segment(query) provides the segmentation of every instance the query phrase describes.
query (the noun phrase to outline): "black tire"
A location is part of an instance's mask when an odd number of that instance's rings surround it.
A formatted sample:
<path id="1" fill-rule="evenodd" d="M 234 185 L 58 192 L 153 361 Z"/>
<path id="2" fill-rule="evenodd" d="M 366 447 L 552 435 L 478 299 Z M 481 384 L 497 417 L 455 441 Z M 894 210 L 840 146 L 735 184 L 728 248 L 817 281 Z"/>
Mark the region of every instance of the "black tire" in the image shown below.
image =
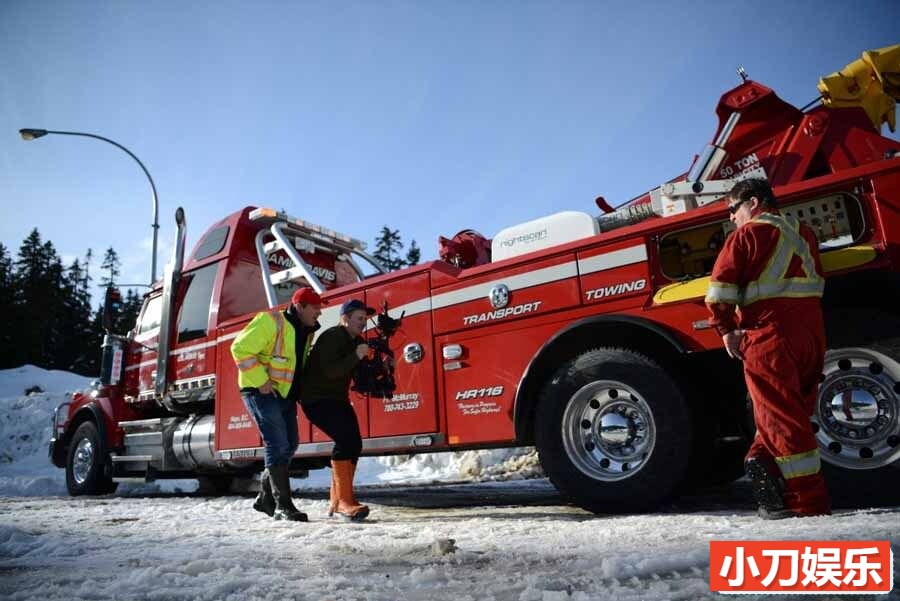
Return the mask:
<path id="1" fill-rule="evenodd" d="M 705 479 L 705 483 L 714 486 L 728 484 L 744 476 L 745 472 L 744 465 L 745 457 L 755 436 L 756 431 L 751 400 L 741 379 L 740 389 L 742 394 L 739 398 L 724 400 L 731 405 L 729 413 L 731 419 L 729 423 L 734 425 L 731 438 L 728 442 L 716 441 L 707 451 L 710 455 L 707 462 L 709 473 Z"/>
<path id="2" fill-rule="evenodd" d="M 693 359 L 689 368 L 679 372 L 679 384 L 683 386 L 692 412 L 692 422 L 693 441 L 687 476 L 679 492 L 690 492 L 728 484 L 744 475 L 743 461 L 755 433 L 751 406 L 744 382 L 742 365 L 722 353 L 707 353 Z"/>
<path id="3" fill-rule="evenodd" d="M 688 408 L 681 390 L 662 368 L 647 357 L 629 350 L 604 348 L 586 352 L 560 367 L 542 389 L 536 412 L 535 441 L 544 471 L 564 496 L 580 507 L 595 513 L 615 513 L 653 510 L 670 495 L 685 475 L 691 447 L 691 426 Z"/>
<path id="4" fill-rule="evenodd" d="M 220 496 L 225 496 L 231 493 L 232 484 L 234 480 L 234 476 L 230 475 L 208 475 L 198 477 L 198 494 L 204 496 L 209 496 L 213 497 Z"/>
<path id="5" fill-rule="evenodd" d="M 100 436 L 96 425 L 90 421 L 86 421 L 78 426 L 73 435 L 69 444 L 66 463 L 66 484 L 69 494 L 73 496 L 110 494 L 117 489 L 117 483 L 113 482 L 109 475 L 108 464 L 109 458 L 105 447 L 105 443 Z"/>

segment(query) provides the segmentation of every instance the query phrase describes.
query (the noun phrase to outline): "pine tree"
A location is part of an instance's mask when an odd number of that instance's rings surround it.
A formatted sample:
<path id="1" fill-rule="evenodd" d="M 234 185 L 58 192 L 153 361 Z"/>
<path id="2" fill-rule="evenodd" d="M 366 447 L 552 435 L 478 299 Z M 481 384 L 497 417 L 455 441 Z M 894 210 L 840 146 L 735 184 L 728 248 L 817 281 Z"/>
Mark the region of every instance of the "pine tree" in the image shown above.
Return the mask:
<path id="1" fill-rule="evenodd" d="M 90 344 L 87 350 L 86 373 L 91 374 L 99 374 L 102 350 L 102 345 L 105 333 L 102 321 L 103 311 L 102 306 L 98 306 L 91 315 L 88 328 L 89 332 Z"/>
<path id="2" fill-rule="evenodd" d="M 92 257 L 92 251 L 88 251 L 83 261 L 75 259 L 65 268 L 52 242 L 42 240 L 39 231 L 35 227 L 21 244 L 17 258 L 13 263 L 5 246 L 0 243 L 0 311 L 4 317 L 0 326 L 0 369 L 18 366 L 29 363 L 42 367 L 64 369 L 92 376 L 98 373 L 101 339 L 93 325 L 94 317 L 91 307 L 91 277 L 88 271 Z M 110 258 L 111 273 L 118 271 L 118 258 L 113 254 Z"/>
<path id="3" fill-rule="evenodd" d="M 44 244 L 36 227 L 23 242 L 15 264 L 14 288 L 15 302 L 19 309 L 15 326 L 18 330 L 14 346 L 16 350 L 14 362 L 19 365 L 27 363 L 48 367 L 52 364 L 51 344 L 54 316 L 52 312 L 57 306 L 57 291 L 53 288 L 58 285 L 62 270 L 59 260 L 51 243 Z"/>
<path id="4" fill-rule="evenodd" d="M 100 341 L 95 339 L 91 329 L 92 311 L 90 302 L 91 296 L 87 286 L 88 279 L 79 260 L 75 259 L 67 269 L 64 287 L 64 304 L 65 318 L 59 325 L 62 340 L 57 353 L 56 362 L 63 369 L 87 375 L 95 374 Z"/>
<path id="5" fill-rule="evenodd" d="M 416 265 L 420 262 L 421 258 L 421 250 L 414 239 L 413 239 L 407 252 L 405 262 L 407 266 L 412 266 Z"/>
<path id="6" fill-rule="evenodd" d="M 106 251 L 101 266 L 101 270 L 106 270 L 107 272 L 101 280 L 102 287 L 113 286 L 118 278 L 120 271 L 121 263 L 117 253 L 111 246 Z"/>
<path id="7" fill-rule="evenodd" d="M 127 290 L 116 324 L 115 332 L 120 333 L 125 333 L 134 328 L 141 308 L 143 303 L 142 297 L 132 288 Z"/>
<path id="8" fill-rule="evenodd" d="M 12 279 L 13 273 L 12 261 L 7 248 L 0 242 L 0 294 L 11 292 L 13 283 Z"/>
<path id="9" fill-rule="evenodd" d="M 69 317 L 67 310 L 67 299 L 69 287 L 66 277 L 65 269 L 61 259 L 58 255 L 52 242 L 48 241 L 43 245 L 43 250 L 48 259 L 46 298 L 47 304 L 46 322 L 47 331 L 43 341 L 42 360 L 41 365 L 53 369 L 66 369 L 67 367 L 59 353 L 65 343 L 65 330 Z"/>
<path id="10" fill-rule="evenodd" d="M 376 239 L 376 249 L 373 255 L 382 265 L 387 271 L 393 271 L 402 268 L 405 264 L 399 253 L 402 249 L 403 245 L 399 234 L 399 230 L 391 230 L 386 224 L 381 230 L 379 238 Z"/>
<path id="11" fill-rule="evenodd" d="M 18 321 L 14 293 L 14 275 L 12 261 L 7 248 L 0 242 L 0 315 L 4 316 L 0 320 L 0 369 L 15 367 L 15 349 L 14 338 Z"/>
<path id="12" fill-rule="evenodd" d="M 85 254 L 83 262 L 82 261 L 83 268 L 82 272 L 83 276 L 81 284 L 82 294 L 86 294 L 88 298 L 91 296 L 89 291 L 90 289 L 90 284 L 93 279 L 90 274 L 90 269 L 93 258 L 93 251 L 89 247 Z"/>
<path id="13" fill-rule="evenodd" d="M 62 369 L 73 370 L 75 360 L 79 353 L 79 328 L 81 317 L 78 290 L 80 281 L 83 276 L 80 263 L 76 258 L 69 266 L 66 271 L 62 295 L 65 316 L 59 325 L 60 336 L 61 340 L 55 351 L 55 361 Z"/>

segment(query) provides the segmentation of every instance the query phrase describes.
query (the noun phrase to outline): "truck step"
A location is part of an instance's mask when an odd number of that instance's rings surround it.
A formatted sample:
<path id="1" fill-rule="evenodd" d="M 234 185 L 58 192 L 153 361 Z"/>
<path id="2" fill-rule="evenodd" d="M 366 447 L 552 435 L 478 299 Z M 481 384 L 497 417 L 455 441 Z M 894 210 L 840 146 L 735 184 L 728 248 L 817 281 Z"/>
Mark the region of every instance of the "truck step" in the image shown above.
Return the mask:
<path id="1" fill-rule="evenodd" d="M 125 435 L 124 440 L 126 446 L 131 446 L 152 445 L 158 447 L 162 445 L 162 432 L 154 432 L 145 432 L 129 433 Z"/>
<path id="2" fill-rule="evenodd" d="M 154 460 L 154 455 L 124 455 L 120 456 L 116 455 L 112 455 L 111 459 L 113 463 L 140 462 L 149 462 Z"/>
<path id="3" fill-rule="evenodd" d="M 119 422 L 119 426 L 126 430 L 135 430 L 148 429 L 152 431 L 161 431 L 163 428 L 163 422 L 162 418 L 154 418 L 150 419 L 126 421 Z"/>

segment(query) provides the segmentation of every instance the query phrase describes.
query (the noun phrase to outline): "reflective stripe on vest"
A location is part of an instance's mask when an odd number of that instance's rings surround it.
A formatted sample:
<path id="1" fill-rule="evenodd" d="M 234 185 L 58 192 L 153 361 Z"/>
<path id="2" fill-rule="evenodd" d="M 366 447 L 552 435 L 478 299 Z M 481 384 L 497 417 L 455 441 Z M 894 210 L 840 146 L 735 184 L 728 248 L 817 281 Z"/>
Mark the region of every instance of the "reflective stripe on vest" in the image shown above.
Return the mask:
<path id="1" fill-rule="evenodd" d="M 270 314 L 274 319 L 276 326 L 276 335 L 272 353 L 273 360 L 276 357 L 282 358 L 286 356 L 284 354 L 285 332 L 284 315 L 279 311 Z M 294 371 L 277 369 L 273 368 L 270 364 L 267 368 L 268 375 L 271 380 L 291 384 L 293 379 Z"/>
<path id="2" fill-rule="evenodd" d="M 237 366 L 240 371 L 247 371 L 252 369 L 258 366 L 259 362 L 256 356 L 250 356 L 237 362 Z"/>
<path id="3" fill-rule="evenodd" d="M 268 371 L 269 378 L 274 381 L 278 381 L 283 382 L 290 384 L 292 381 L 293 371 L 275 369 L 270 367 Z"/>
<path id="4" fill-rule="evenodd" d="M 279 311 L 276 312 L 271 314 L 273 316 L 276 326 L 276 336 L 272 354 L 273 356 L 284 357 L 284 315 Z"/>
<path id="5" fill-rule="evenodd" d="M 743 291 L 741 305 L 748 305 L 762 299 L 778 297 L 821 297 L 824 291 L 824 279 L 817 273 L 814 260 L 806 240 L 799 233 L 799 221 L 794 217 L 762 213 L 751 221 L 765 223 L 777 228 L 779 232 L 778 242 L 776 248 L 758 280 L 749 283 Z M 800 257 L 805 277 L 787 277 L 786 275 L 794 255 Z"/>
<path id="6" fill-rule="evenodd" d="M 775 460 L 782 474 L 786 480 L 806 476 L 813 475 L 819 473 L 821 467 L 819 449 L 806 452 L 782 457 L 775 457 Z"/>
<path id="7" fill-rule="evenodd" d="M 799 221 L 792 217 L 763 213 L 754 218 L 753 222 L 765 223 L 776 228 L 779 233 L 775 249 L 758 279 L 749 283 L 742 289 L 735 284 L 715 281 L 711 281 L 705 299 L 707 303 L 724 303 L 745 306 L 762 299 L 781 297 L 795 298 L 804 297 L 821 297 L 824 291 L 824 279 L 817 273 L 814 259 L 808 244 L 799 232 Z M 800 258 L 806 277 L 787 277 L 786 274 L 795 255 Z"/>

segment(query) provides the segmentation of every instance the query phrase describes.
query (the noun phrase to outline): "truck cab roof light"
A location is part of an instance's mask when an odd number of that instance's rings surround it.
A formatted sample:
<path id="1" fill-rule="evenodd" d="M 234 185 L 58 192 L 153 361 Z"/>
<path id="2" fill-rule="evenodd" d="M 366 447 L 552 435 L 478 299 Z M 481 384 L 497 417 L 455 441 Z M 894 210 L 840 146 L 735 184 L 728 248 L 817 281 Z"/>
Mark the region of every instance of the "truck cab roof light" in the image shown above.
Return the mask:
<path id="1" fill-rule="evenodd" d="M 366 249 L 366 243 L 347 235 L 298 218 L 293 217 L 284 213 L 271 208 L 259 208 L 252 211 L 249 215 L 250 221 L 257 221 L 265 219 L 269 219 L 286 222 L 293 227 L 299 228 L 313 235 L 318 236 L 327 241 L 338 241 L 357 249 L 362 250 Z"/>

